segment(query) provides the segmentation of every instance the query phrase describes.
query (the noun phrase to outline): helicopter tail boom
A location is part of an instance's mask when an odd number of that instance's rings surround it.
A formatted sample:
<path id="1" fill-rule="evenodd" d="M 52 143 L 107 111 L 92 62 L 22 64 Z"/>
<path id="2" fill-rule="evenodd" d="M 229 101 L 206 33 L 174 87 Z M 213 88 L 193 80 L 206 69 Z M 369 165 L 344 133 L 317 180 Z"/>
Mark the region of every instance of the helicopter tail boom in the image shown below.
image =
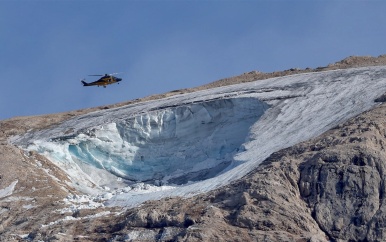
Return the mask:
<path id="1" fill-rule="evenodd" d="M 83 80 L 81 81 L 84 87 L 85 86 L 89 86 L 89 83 L 88 83 Z"/>

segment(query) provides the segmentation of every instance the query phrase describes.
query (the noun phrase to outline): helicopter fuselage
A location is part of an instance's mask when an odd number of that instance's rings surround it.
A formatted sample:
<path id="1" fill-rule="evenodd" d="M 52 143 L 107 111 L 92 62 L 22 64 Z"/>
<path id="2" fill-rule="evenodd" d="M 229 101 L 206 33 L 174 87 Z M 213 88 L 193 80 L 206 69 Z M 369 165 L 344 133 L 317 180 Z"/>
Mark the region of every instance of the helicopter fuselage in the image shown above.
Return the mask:
<path id="1" fill-rule="evenodd" d="M 83 84 L 83 86 L 101 86 L 106 87 L 106 86 L 114 83 L 118 83 L 118 85 L 121 80 L 122 82 L 122 78 L 118 78 L 114 76 L 105 74 L 107 75 L 105 75 L 96 81 L 89 83 L 88 83 L 83 80 L 81 81 Z"/>

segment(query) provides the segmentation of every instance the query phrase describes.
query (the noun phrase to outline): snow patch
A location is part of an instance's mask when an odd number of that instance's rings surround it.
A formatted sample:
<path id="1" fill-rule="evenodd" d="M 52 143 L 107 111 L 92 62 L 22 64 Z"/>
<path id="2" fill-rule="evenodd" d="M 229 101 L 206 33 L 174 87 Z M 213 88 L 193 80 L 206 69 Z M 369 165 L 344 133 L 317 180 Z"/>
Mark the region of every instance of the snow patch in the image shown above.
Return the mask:
<path id="1" fill-rule="evenodd" d="M 13 192 L 15 187 L 18 182 L 18 180 L 15 181 L 10 184 L 10 185 L 3 189 L 0 189 L 0 198 L 6 197 L 7 196 L 12 195 Z"/>
<path id="2" fill-rule="evenodd" d="M 48 224 L 42 224 L 41 227 L 47 227 L 62 223 L 68 221 L 75 221 L 85 219 L 90 219 L 95 218 L 102 217 L 113 214 L 114 215 L 119 215 L 116 213 L 112 213 L 109 211 L 104 211 L 96 214 L 90 215 L 89 215 L 82 217 L 65 216 L 63 219 L 61 219 L 51 222 Z"/>

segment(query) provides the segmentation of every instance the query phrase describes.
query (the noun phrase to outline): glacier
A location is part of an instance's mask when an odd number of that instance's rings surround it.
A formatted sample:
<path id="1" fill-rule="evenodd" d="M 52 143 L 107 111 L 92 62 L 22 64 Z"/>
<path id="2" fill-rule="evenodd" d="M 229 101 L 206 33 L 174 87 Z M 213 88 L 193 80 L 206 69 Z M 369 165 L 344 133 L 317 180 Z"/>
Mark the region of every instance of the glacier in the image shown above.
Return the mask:
<path id="1" fill-rule="evenodd" d="M 230 164 L 232 159 L 232 153 L 237 152 L 244 140 L 249 128 L 264 112 L 268 105 L 255 99 L 249 98 L 242 98 L 238 99 L 221 99 L 162 109 L 148 112 L 144 114 L 110 123 L 68 139 L 68 151 L 72 159 L 85 162 L 100 169 L 104 169 L 117 176 L 131 181 L 163 184 L 170 183 L 180 185 L 190 181 L 203 180 L 214 176 Z"/>
<path id="2" fill-rule="evenodd" d="M 372 108 L 376 105 L 374 99 L 386 92 L 386 67 L 365 67 L 350 69 L 301 74 L 262 80 L 172 96 L 163 99 L 137 103 L 117 108 L 102 110 L 75 117 L 48 129 L 37 131 L 31 131 L 22 136 L 13 137 L 11 142 L 18 145 L 27 151 L 35 151 L 45 156 L 65 171 L 76 188 L 84 193 L 105 198 L 104 203 L 111 206 L 133 206 L 150 199 L 158 199 L 169 196 L 188 196 L 218 188 L 244 176 L 274 152 L 317 136 L 352 117 Z"/>

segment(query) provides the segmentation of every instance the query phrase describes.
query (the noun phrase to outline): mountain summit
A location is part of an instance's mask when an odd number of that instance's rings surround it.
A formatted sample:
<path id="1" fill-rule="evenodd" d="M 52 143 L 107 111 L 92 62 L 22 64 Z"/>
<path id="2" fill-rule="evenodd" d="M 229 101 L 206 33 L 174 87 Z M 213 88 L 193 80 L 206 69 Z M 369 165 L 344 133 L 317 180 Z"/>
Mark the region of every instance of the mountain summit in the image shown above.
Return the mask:
<path id="1" fill-rule="evenodd" d="M 157 99 L 139 100 L 105 108 L 34 117 L 14 118 L 0 123 L 2 133 L 0 141 L 1 162 L 0 189 L 0 238 L 7 240 L 111 241 L 166 240 L 210 241 L 215 240 L 297 240 L 314 241 L 372 239 L 383 238 L 383 176 L 384 144 L 383 95 L 386 91 L 386 67 L 382 66 L 385 57 L 351 57 L 322 69 L 296 69 L 275 73 L 250 72 L 237 77 L 225 79 L 197 89 L 176 91 Z"/>

